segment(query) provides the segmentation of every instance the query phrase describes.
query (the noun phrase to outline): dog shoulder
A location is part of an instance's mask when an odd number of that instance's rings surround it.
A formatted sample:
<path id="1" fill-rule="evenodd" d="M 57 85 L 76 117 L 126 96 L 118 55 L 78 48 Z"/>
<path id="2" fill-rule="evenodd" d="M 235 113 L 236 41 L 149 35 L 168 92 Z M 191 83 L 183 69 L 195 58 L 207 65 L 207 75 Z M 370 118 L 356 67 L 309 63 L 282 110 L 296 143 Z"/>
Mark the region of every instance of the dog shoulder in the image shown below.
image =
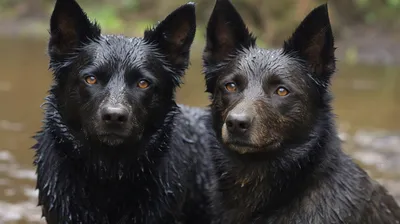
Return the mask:
<path id="1" fill-rule="evenodd" d="M 176 118 L 174 123 L 174 127 L 172 139 L 174 143 L 176 150 L 189 156 L 197 155 L 200 156 L 204 156 L 207 152 L 210 144 L 213 138 L 213 130 L 210 130 L 207 126 L 207 122 L 206 118 L 211 114 L 205 109 L 195 107 L 191 107 L 180 105 L 180 113 Z"/>
<path id="2" fill-rule="evenodd" d="M 167 167 L 169 179 L 173 178 L 176 185 L 180 187 L 181 191 L 185 193 L 181 201 L 181 206 L 188 223 L 209 223 L 214 216 L 214 212 L 217 210 L 214 206 L 216 203 L 217 198 L 215 190 L 217 182 L 212 161 L 210 158 L 209 146 L 213 136 L 211 130 L 207 128 L 203 118 L 208 115 L 208 111 L 200 108 L 191 107 L 180 105 L 179 110 L 174 119 L 172 132 L 169 138 L 169 149 L 168 158 L 164 159 L 168 165 Z"/>
<path id="3" fill-rule="evenodd" d="M 367 173 L 352 162 L 351 158 L 343 154 L 333 169 L 329 172 L 322 172 L 316 175 L 316 183 L 306 191 L 297 199 L 288 208 L 284 213 L 293 215 L 281 215 L 276 218 L 291 222 L 302 220 L 306 223 L 364 223 L 369 224 L 378 223 L 382 223 L 386 224 L 400 222 L 400 217 L 399 208 L 395 201 L 380 184 L 370 178 Z M 393 210 L 392 208 L 398 208 Z"/>

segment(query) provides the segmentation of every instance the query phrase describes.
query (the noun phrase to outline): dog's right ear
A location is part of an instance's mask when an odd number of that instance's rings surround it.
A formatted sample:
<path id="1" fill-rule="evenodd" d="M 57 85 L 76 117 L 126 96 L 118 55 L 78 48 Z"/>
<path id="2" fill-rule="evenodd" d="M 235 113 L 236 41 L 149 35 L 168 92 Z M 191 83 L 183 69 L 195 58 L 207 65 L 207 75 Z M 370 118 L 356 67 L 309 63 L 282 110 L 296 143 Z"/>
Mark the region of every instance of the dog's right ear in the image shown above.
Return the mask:
<path id="1" fill-rule="evenodd" d="M 57 0 L 50 21 L 50 27 L 49 54 L 52 59 L 60 59 L 68 54 L 73 53 L 78 48 L 89 41 L 98 38 L 101 32 L 99 26 L 95 23 L 90 22 L 86 14 L 75 0 Z"/>
<path id="2" fill-rule="evenodd" d="M 335 55 L 334 38 L 333 36 L 329 17 L 327 4 L 323 4 L 311 11 L 301 23 L 292 35 L 292 36 L 284 45 L 284 53 L 294 56 L 296 56 L 306 63 L 315 77 L 321 81 L 328 82 L 336 67 Z"/>
<path id="3" fill-rule="evenodd" d="M 195 4 L 191 2 L 183 5 L 172 12 L 154 28 L 146 30 L 144 34 L 144 39 L 151 43 L 156 45 L 166 57 L 170 64 L 179 69 L 183 72 L 183 69 L 186 69 L 189 62 L 189 55 L 191 46 L 194 40 L 196 29 L 196 23 Z"/>
<path id="4" fill-rule="evenodd" d="M 204 59 L 205 64 L 215 64 L 224 60 L 241 48 L 248 48 L 255 45 L 255 39 L 248 30 L 240 15 L 229 0 L 217 0 L 207 26 L 206 42 L 206 46 L 204 50 L 203 61 Z"/>

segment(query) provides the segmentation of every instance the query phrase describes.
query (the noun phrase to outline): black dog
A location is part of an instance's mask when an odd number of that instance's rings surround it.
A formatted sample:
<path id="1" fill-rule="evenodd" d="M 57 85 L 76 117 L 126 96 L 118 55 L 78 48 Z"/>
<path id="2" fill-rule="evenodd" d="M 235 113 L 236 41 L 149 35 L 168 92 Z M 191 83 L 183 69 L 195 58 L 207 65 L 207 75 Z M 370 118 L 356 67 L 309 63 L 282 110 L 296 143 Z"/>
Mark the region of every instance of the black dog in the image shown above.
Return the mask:
<path id="1" fill-rule="evenodd" d="M 199 115 L 184 107 L 185 116 L 174 101 L 174 93 L 188 64 L 190 47 L 194 38 L 196 26 L 194 3 L 189 3 L 175 10 L 154 28 L 146 31 L 143 38 L 129 38 L 121 36 L 102 35 L 98 25 L 89 21 L 85 13 L 74 0 L 58 0 L 52 13 L 49 47 L 50 67 L 54 74 L 54 81 L 46 101 L 44 125 L 36 137 L 38 143 L 34 146 L 36 150 L 37 184 L 39 191 L 39 204 L 48 223 L 101 224 L 132 223 L 209 223 L 213 216 L 212 201 L 214 197 L 212 190 L 216 181 L 212 169 L 212 163 L 204 146 L 208 146 L 205 127 L 197 124 Z"/>
<path id="2" fill-rule="evenodd" d="M 330 79 L 335 70 L 334 43 L 326 4 L 315 9 L 308 15 L 281 49 L 269 50 L 258 48 L 255 43 L 255 39 L 249 32 L 239 14 L 228 0 L 217 0 L 207 28 L 207 44 L 203 56 L 207 87 L 212 99 L 213 128 L 225 149 L 216 152 L 218 156 L 216 162 L 218 171 L 221 176 L 220 187 L 223 197 L 223 205 L 226 210 L 223 223 L 265 223 L 276 224 L 280 223 L 323 224 L 338 223 L 369 224 L 394 224 L 400 222 L 400 208 L 383 187 L 373 180 L 346 155 L 342 151 L 331 109 Z"/>

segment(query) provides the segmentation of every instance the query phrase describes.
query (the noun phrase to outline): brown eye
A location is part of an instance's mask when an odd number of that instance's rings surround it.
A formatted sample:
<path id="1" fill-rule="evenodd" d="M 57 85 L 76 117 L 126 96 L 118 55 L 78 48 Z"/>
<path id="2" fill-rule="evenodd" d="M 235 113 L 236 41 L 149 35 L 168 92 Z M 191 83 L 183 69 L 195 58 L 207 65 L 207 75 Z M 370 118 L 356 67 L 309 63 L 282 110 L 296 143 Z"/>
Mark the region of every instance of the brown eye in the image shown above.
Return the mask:
<path id="1" fill-rule="evenodd" d="M 86 83 L 92 85 L 97 83 L 97 78 L 95 76 L 91 75 L 87 76 L 85 78 Z"/>
<path id="2" fill-rule="evenodd" d="M 228 92 L 236 92 L 237 90 L 237 88 L 236 83 L 232 82 L 228 82 L 230 83 L 225 84 L 225 87 Z"/>
<path id="3" fill-rule="evenodd" d="M 276 94 L 278 94 L 280 96 L 285 96 L 289 94 L 289 92 L 286 88 L 282 87 L 280 87 L 276 90 Z"/>
<path id="4" fill-rule="evenodd" d="M 149 82 L 146 80 L 140 80 L 137 85 L 139 88 L 144 89 L 148 88 L 149 86 Z"/>

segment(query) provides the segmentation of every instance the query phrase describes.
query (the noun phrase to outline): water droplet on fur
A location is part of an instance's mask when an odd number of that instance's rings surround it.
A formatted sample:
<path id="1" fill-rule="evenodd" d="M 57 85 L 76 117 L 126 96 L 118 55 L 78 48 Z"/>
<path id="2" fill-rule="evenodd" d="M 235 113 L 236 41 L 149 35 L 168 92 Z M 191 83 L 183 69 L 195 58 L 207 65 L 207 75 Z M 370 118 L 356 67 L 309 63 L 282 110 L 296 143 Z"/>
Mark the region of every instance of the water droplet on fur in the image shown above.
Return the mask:
<path id="1" fill-rule="evenodd" d="M 123 171 L 120 169 L 118 173 L 119 177 L 119 179 L 122 179 L 123 175 Z"/>
<path id="2" fill-rule="evenodd" d="M 168 33 L 164 32 L 162 36 L 163 36 L 164 39 L 168 39 Z"/>

